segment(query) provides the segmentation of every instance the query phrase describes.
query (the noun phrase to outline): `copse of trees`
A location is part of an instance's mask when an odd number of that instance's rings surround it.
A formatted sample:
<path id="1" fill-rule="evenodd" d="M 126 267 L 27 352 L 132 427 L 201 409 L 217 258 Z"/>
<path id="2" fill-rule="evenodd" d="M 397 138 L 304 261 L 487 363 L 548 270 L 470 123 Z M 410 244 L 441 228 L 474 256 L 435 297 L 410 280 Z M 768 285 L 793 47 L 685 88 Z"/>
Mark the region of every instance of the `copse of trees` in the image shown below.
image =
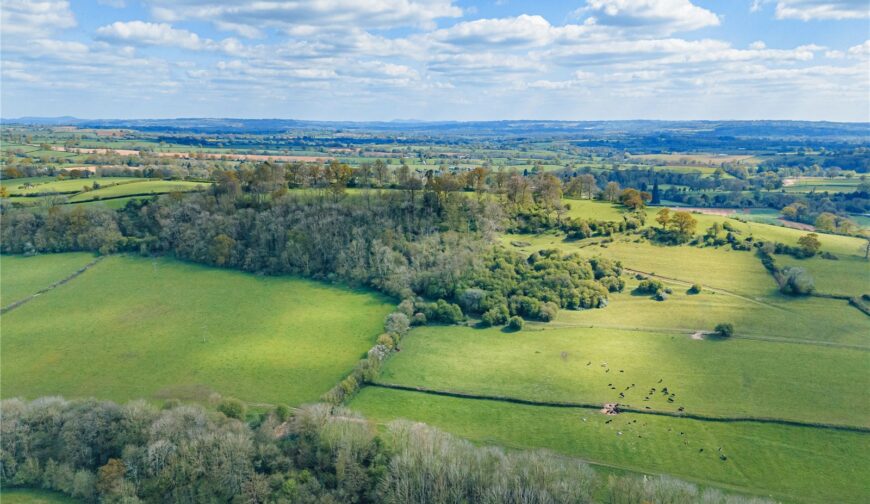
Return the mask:
<path id="1" fill-rule="evenodd" d="M 422 424 L 396 420 L 381 430 L 356 413 L 345 408 L 321 404 L 302 407 L 291 413 L 279 407 L 246 423 L 197 406 L 177 405 L 160 410 L 141 400 L 122 405 L 96 400 L 68 401 L 54 397 L 27 402 L 17 399 L 3 400 L 0 435 L 0 485 L 51 489 L 89 503 L 104 502 L 241 502 L 286 504 L 345 503 L 408 503 L 480 502 L 528 504 L 614 502 L 636 502 L 638 498 L 671 502 L 707 502 L 713 504 L 764 503 L 708 490 L 703 492 L 691 484 L 664 478 L 653 479 L 628 476 L 603 480 L 585 463 L 542 451 L 529 452 L 477 446 Z"/>

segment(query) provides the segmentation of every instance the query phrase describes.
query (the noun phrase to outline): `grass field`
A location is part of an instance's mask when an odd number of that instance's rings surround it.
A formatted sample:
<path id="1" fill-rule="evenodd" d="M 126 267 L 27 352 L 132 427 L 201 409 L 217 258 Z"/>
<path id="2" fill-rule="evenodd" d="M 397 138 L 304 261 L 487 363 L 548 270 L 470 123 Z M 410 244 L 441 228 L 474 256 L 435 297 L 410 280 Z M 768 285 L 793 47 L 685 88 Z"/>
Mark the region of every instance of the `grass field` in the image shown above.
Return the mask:
<path id="1" fill-rule="evenodd" d="M 596 403 L 617 402 L 639 408 L 668 411 L 683 407 L 687 412 L 715 416 L 750 416 L 870 427 L 870 373 L 866 373 L 867 350 L 822 347 L 742 339 L 723 340 L 693 340 L 687 334 L 657 333 L 611 329 L 563 328 L 507 333 L 498 328 L 482 329 L 454 326 L 417 328 L 402 341 L 402 351 L 387 364 L 378 381 L 387 383 L 541 401 Z M 672 404 L 661 391 L 666 387 L 676 395 Z M 840 406 L 845 398 L 852 406 L 847 409 Z"/>
<path id="2" fill-rule="evenodd" d="M 64 279 L 95 259 L 92 253 L 67 253 L 65 254 L 41 255 L 30 257 L 7 255 L 0 256 L 0 306 L 6 306 L 35 293 L 41 289 L 46 288 L 55 282 Z"/>
<path id="3" fill-rule="evenodd" d="M 121 184 L 103 188 L 83 193 L 77 194 L 69 199 L 70 203 L 74 203 L 104 199 L 115 198 L 136 195 L 161 194 L 178 191 L 183 192 L 201 190 L 205 189 L 209 184 L 196 182 L 180 181 L 148 180 L 127 184 Z"/>
<path id="4" fill-rule="evenodd" d="M 187 264 L 173 260 L 110 256 L 72 281 L 2 315 L 2 396 L 31 398 L 48 395 L 103 398 L 122 401 L 140 397 L 155 400 L 170 397 L 204 401 L 213 391 L 252 403 L 297 404 L 313 401 L 339 381 L 374 342 L 391 307 L 389 301 L 376 295 L 288 277 L 263 277 Z M 46 256 L 44 260 L 66 261 L 66 255 Z M 4 277 L 13 268 L 3 267 Z"/>
<path id="5" fill-rule="evenodd" d="M 859 296 L 866 293 L 870 293 L 870 267 L 865 259 L 853 256 L 844 256 L 835 261 L 823 259 L 818 257 L 800 260 L 787 256 L 776 256 L 776 262 L 779 267 L 793 266 L 805 268 L 814 278 L 817 291 L 823 293 L 853 296 Z"/>
<path id="6" fill-rule="evenodd" d="M 110 189 L 108 186 L 115 186 L 148 180 L 141 178 L 119 177 L 95 177 L 87 179 L 73 179 L 59 180 L 48 177 L 40 177 L 35 179 L 10 179 L 8 185 L 4 184 L 12 196 L 57 192 L 55 193 L 73 193 L 82 191 L 84 187 L 91 187 L 95 182 L 106 188 L 99 191 Z M 21 187 L 26 183 L 33 184 L 33 187 Z"/>
<path id="7" fill-rule="evenodd" d="M 545 448 L 600 464 L 641 472 L 665 473 L 697 482 L 755 494 L 771 496 L 784 502 L 841 503 L 865 503 L 870 495 L 866 483 L 866 475 L 870 469 L 870 435 L 761 424 L 728 424 L 623 413 L 607 423 L 610 418 L 593 410 L 519 405 L 488 401 L 444 397 L 367 387 L 352 401 L 351 406 L 379 423 L 401 418 L 424 422 L 484 444 L 495 444 L 522 449 Z M 727 460 L 720 460 L 718 447 Z"/>
<path id="8" fill-rule="evenodd" d="M 0 490 L 0 501 L 4 504 L 67 504 L 81 502 L 77 500 L 59 493 L 41 490 L 18 488 L 7 488 Z"/>

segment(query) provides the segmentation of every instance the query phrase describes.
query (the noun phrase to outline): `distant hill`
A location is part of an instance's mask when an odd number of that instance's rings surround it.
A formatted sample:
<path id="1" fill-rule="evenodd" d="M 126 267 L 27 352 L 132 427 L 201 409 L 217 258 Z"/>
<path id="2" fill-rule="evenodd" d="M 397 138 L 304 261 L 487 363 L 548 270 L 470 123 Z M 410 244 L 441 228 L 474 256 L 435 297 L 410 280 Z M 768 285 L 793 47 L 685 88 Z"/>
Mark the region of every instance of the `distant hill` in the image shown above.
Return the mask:
<path id="1" fill-rule="evenodd" d="M 314 121 L 287 119 L 195 118 L 153 119 L 82 119 L 65 116 L 61 117 L 29 117 L 2 119 L 2 125 L 60 126 L 65 125 L 83 128 L 121 128 L 156 132 L 214 133 L 278 133 L 293 130 L 319 130 L 335 132 L 367 132 L 472 136 L 563 136 L 575 138 L 591 138 L 658 135 L 682 137 L 730 138 L 806 138 L 849 139 L 864 142 L 870 141 L 870 123 L 849 123 L 798 121 L 659 121 L 650 120 L 594 121 L 505 120 L 495 121 L 435 121 L 399 120 L 384 122 Z"/>

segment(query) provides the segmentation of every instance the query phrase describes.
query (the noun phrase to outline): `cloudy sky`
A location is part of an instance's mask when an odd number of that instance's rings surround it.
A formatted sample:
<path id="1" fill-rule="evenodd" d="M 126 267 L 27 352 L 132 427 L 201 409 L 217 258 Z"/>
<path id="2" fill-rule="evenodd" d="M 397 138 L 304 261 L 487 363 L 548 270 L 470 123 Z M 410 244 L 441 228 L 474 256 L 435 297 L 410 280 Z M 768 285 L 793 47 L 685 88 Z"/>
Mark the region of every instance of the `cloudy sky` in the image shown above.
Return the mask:
<path id="1" fill-rule="evenodd" d="M 232 117 L 272 117 L 329 120 L 632 119 L 793 119 L 870 121 L 870 0 L 154 0 L 4 0 L 0 2 L 2 42 L 2 117 L 71 115 L 88 118 Z"/>

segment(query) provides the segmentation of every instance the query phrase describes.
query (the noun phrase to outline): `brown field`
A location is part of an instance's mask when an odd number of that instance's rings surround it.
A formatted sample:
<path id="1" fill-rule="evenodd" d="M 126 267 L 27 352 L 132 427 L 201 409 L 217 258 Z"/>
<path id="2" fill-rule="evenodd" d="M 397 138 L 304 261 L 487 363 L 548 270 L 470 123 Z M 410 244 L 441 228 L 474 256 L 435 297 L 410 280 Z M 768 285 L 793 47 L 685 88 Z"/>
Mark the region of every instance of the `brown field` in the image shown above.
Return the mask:
<path id="1" fill-rule="evenodd" d="M 160 157 L 167 157 L 179 159 L 197 158 L 266 161 L 301 162 L 319 162 L 331 160 L 335 158 L 328 156 L 309 156 L 275 155 L 242 154 L 228 153 L 176 152 L 157 152 L 156 155 Z M 142 151 L 122 149 L 92 148 L 67 148 L 60 146 L 55 146 L 51 148 L 56 151 L 71 152 L 82 154 L 115 154 L 125 156 L 138 156 Z"/>
<path id="2" fill-rule="evenodd" d="M 328 161 L 335 158 L 328 156 L 305 156 L 283 155 L 268 155 L 246 154 L 222 153 L 176 152 L 161 152 L 156 154 L 161 157 L 170 157 L 183 159 L 192 158 L 224 159 L 237 160 L 270 161 L 297 162 L 309 162 Z"/>
<path id="3" fill-rule="evenodd" d="M 708 166 L 716 166 L 725 163 L 752 164 L 759 160 L 750 155 L 730 155 L 708 154 L 686 154 L 674 153 L 672 154 L 660 154 L 632 155 L 631 158 L 636 159 L 667 162 L 668 164 Z"/>

